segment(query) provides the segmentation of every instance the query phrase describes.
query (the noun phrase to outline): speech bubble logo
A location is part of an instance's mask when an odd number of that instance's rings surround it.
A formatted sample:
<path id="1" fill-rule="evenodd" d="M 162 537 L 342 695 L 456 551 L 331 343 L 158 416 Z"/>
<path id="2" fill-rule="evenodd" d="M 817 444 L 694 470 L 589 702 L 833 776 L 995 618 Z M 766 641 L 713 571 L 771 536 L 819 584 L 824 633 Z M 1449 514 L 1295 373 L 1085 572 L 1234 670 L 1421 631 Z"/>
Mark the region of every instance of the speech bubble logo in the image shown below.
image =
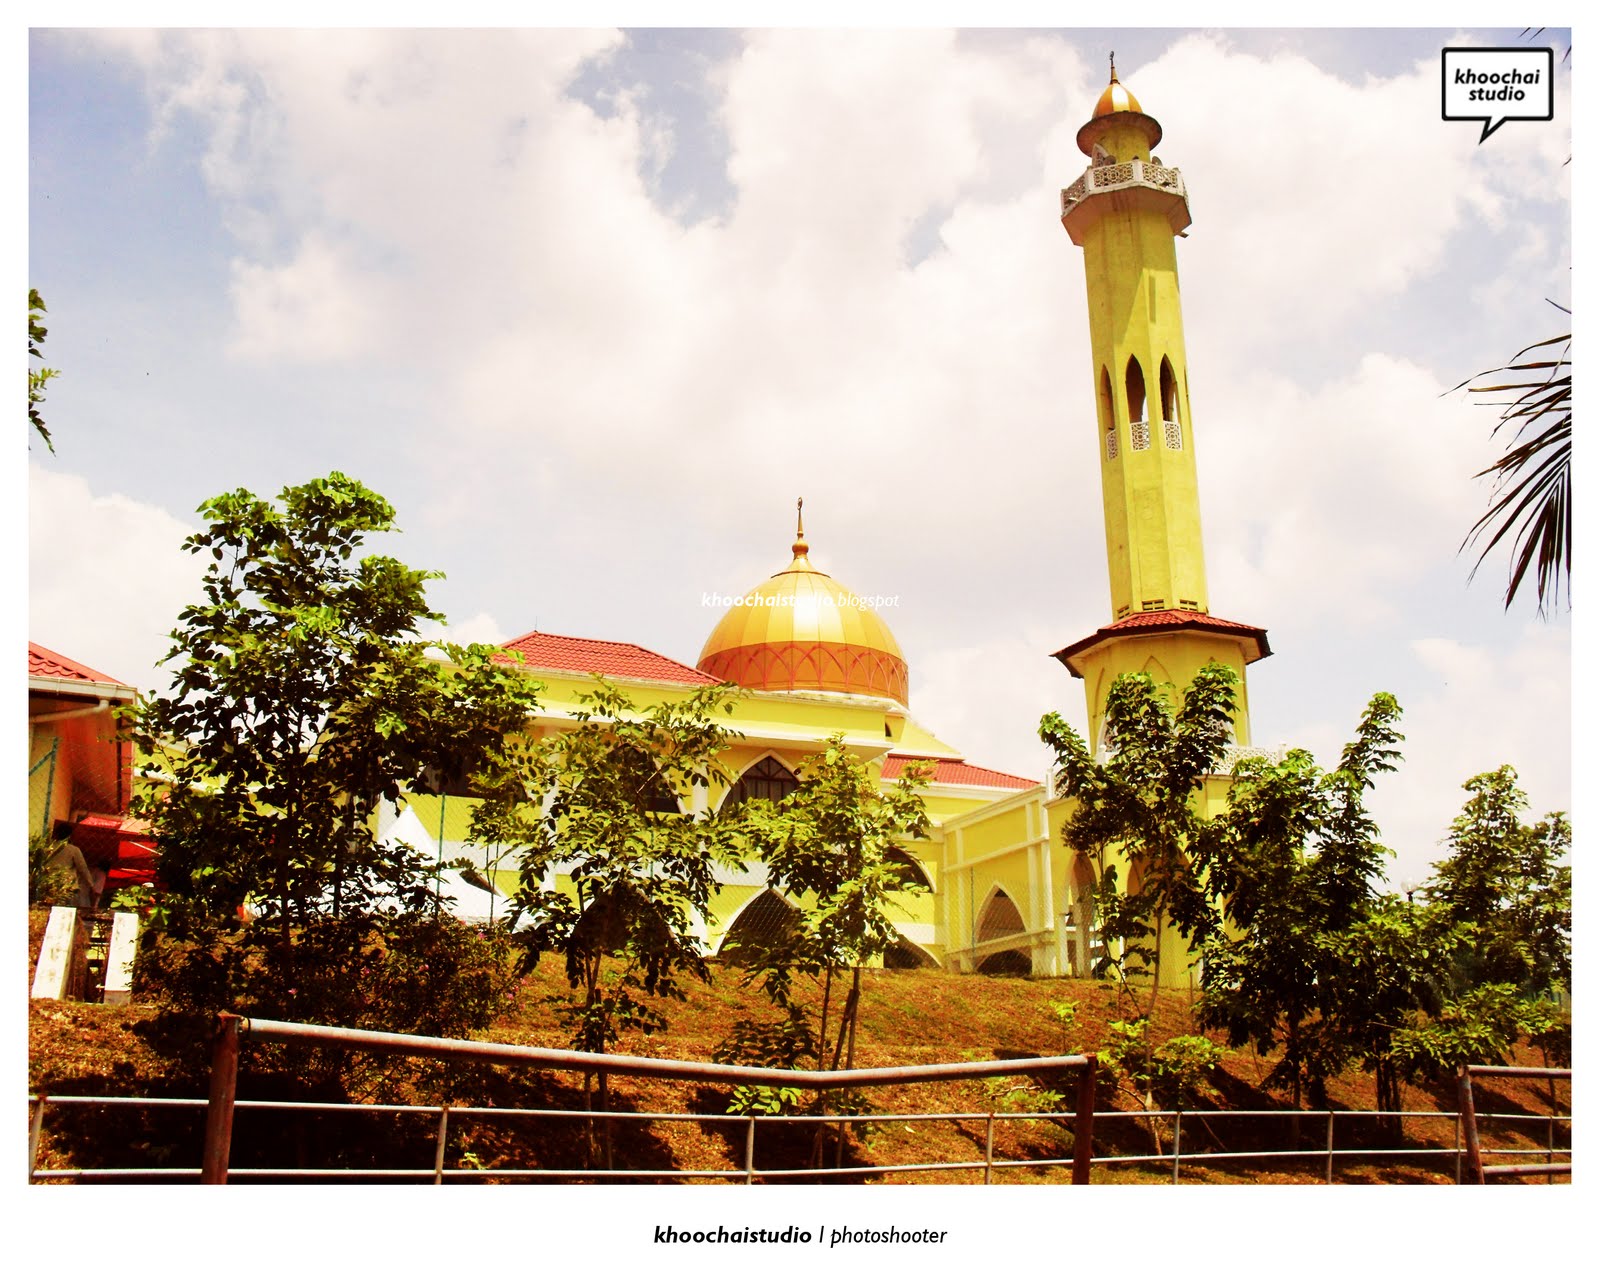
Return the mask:
<path id="1" fill-rule="evenodd" d="M 1480 144 L 1508 120 L 1551 121 L 1553 117 L 1554 54 L 1551 48 L 1460 47 L 1442 49 L 1442 119 L 1482 121 Z"/>

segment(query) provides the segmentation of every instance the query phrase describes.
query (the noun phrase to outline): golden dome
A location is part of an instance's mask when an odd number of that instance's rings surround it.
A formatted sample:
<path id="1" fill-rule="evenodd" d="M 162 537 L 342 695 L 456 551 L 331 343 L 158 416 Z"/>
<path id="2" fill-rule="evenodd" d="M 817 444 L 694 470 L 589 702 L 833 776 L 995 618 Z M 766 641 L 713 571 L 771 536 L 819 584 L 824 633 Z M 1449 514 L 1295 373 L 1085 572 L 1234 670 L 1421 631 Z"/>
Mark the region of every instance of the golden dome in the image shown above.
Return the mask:
<path id="1" fill-rule="evenodd" d="M 1101 117 L 1117 112 L 1129 111 L 1139 113 L 1143 110 L 1137 99 L 1118 81 L 1113 67 L 1110 82 L 1100 97 L 1093 112 L 1093 117 Z"/>
<path id="2" fill-rule="evenodd" d="M 1137 98 L 1118 81 L 1113 56 L 1110 69 L 1110 82 L 1099 98 L 1090 118 L 1077 132 L 1076 140 L 1079 148 L 1085 155 L 1094 156 L 1095 145 L 1108 135 L 1127 132 L 1130 127 L 1144 138 L 1146 147 L 1152 148 L 1161 140 L 1162 132 L 1159 123 L 1144 112 Z M 1129 140 L 1124 136 L 1122 143 L 1114 146 L 1115 160 L 1126 161 L 1131 158 L 1125 153 Z"/>
<path id="3" fill-rule="evenodd" d="M 803 528 L 799 524 L 788 567 L 739 597 L 720 620 L 703 647 L 697 668 L 754 691 L 826 691 L 884 697 L 908 704 L 908 668 L 893 635 L 871 606 L 810 563 Z"/>

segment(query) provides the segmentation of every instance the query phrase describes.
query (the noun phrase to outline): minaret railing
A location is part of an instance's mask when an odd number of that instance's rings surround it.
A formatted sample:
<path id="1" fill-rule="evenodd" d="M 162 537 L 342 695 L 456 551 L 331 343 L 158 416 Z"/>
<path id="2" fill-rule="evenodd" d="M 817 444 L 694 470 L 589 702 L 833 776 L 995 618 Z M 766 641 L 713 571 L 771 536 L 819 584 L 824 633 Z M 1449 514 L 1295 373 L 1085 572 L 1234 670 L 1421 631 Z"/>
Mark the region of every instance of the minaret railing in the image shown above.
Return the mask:
<path id="1" fill-rule="evenodd" d="M 1151 187 L 1163 189 L 1186 197 L 1186 192 L 1180 171 L 1174 167 L 1163 166 L 1135 159 L 1129 162 L 1091 167 L 1061 193 L 1063 215 L 1088 195 L 1133 187 Z"/>

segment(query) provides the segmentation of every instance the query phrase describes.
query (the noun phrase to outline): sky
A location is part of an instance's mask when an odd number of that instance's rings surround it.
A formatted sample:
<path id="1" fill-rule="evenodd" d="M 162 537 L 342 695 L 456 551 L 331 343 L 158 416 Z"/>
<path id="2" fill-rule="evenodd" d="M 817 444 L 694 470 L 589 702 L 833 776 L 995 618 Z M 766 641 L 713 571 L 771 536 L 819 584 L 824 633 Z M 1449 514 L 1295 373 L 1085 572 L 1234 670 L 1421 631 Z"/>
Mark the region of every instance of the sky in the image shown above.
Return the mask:
<path id="1" fill-rule="evenodd" d="M 1106 56 L 1165 132 L 1157 153 L 1185 174 L 1194 222 L 1178 249 L 1212 613 L 1267 628 L 1274 654 L 1249 670 L 1253 741 L 1305 747 L 1331 766 L 1373 692 L 1393 691 L 1404 709 L 1405 763 L 1372 796 L 1398 887 L 1425 879 L 1470 775 L 1513 763 L 1537 813 L 1571 808 L 1571 617 L 1502 606 L 1505 559 L 1493 554 L 1475 580 L 1460 541 L 1488 502 L 1494 413 L 1456 386 L 1567 326 L 1572 256 L 1566 32 L 1545 32 L 1558 57 L 1554 121 L 1510 121 L 1481 143 L 1478 124 L 1440 119 L 1442 48 L 1518 43 L 1518 30 L 1196 30 L 35 30 L 28 41 L 28 280 L 46 298 L 53 453 L 29 446 L 28 636 L 143 690 L 164 683 L 155 666 L 204 569 L 179 550 L 204 499 L 242 486 L 263 495 L 340 469 L 389 498 L 404 530 L 373 547 L 444 575 L 430 595 L 456 639 L 499 642 L 533 629 L 630 641 L 693 665 L 719 614 L 703 596 L 739 594 L 786 564 L 800 494 L 814 563 L 857 593 L 896 598 L 882 613 L 909 660 L 912 714 L 978 764 L 1039 778 L 1048 764 L 1034 731 L 1049 708 L 1085 727 L 1083 688 L 1049 655 L 1111 620 L 1081 254 L 1059 225 L 1059 193 L 1087 164 L 1072 140 L 1106 82 Z"/>

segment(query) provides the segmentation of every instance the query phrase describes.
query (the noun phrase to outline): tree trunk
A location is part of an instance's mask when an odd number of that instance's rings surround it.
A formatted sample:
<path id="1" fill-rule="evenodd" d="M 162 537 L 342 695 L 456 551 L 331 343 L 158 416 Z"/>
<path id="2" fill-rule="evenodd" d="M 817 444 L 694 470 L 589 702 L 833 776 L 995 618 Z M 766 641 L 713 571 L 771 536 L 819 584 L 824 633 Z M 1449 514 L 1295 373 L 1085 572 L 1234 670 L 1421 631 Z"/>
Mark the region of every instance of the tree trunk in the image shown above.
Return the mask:
<path id="1" fill-rule="evenodd" d="M 848 1041 L 845 1066 L 847 1070 L 853 1068 L 861 989 L 861 969 L 858 964 L 853 970 L 852 987 L 847 1003 L 848 1021 Z M 842 1166 L 842 1154 L 844 1143 L 844 1126 L 842 1122 L 836 1125 L 835 1169 Z"/>

